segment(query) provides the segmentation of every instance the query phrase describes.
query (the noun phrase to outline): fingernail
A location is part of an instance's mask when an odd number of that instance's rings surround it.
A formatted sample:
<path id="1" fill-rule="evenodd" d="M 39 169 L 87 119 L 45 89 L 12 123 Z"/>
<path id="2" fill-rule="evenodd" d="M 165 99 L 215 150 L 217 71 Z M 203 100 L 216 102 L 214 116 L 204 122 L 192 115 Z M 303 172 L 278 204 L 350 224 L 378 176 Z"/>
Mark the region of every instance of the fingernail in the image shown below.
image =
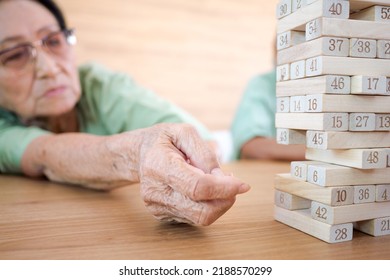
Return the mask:
<path id="1" fill-rule="evenodd" d="M 241 184 L 239 188 L 239 193 L 244 193 L 250 190 L 251 187 L 247 184 L 243 183 L 245 184 Z"/>

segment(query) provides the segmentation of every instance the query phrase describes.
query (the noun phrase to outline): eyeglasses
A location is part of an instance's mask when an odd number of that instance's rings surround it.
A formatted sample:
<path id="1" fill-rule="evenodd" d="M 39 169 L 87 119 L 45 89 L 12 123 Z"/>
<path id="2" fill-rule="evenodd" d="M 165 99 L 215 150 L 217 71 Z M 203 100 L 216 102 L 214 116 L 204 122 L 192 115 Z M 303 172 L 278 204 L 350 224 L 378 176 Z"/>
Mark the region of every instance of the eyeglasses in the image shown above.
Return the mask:
<path id="1" fill-rule="evenodd" d="M 15 71 L 19 71 L 25 68 L 30 63 L 35 61 L 37 54 L 37 47 L 39 46 L 43 48 L 53 54 L 59 57 L 65 57 L 68 53 L 71 45 L 75 45 L 77 40 L 74 34 L 74 29 L 63 29 L 49 34 L 42 39 L 35 42 L 29 43 L 25 43 L 0 51 L 0 62 L 3 67 L 7 69 Z"/>

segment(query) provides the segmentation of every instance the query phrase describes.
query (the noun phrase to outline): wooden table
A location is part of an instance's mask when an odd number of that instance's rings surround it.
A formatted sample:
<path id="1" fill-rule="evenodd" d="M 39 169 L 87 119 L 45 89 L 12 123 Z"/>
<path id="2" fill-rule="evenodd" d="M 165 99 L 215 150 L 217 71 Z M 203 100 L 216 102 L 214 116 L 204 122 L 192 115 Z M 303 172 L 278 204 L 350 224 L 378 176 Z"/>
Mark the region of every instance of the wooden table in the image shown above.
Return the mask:
<path id="1" fill-rule="evenodd" d="M 232 172 L 236 176 L 249 183 L 253 188 L 247 193 L 238 197 L 236 204 L 222 217 L 209 227 L 164 224 L 154 219 L 147 211 L 140 198 L 138 185 L 133 185 L 107 193 L 88 190 L 83 188 L 12 176 L 0 176 L 0 259 L 205 259 L 209 260 L 216 259 L 390 259 L 390 236 L 380 237 L 372 237 L 355 231 L 352 241 L 336 244 L 329 244 L 275 221 L 273 217 L 273 178 L 275 173 L 284 173 L 289 171 L 289 163 L 271 162 L 242 161 L 225 165 L 224 170 Z"/>

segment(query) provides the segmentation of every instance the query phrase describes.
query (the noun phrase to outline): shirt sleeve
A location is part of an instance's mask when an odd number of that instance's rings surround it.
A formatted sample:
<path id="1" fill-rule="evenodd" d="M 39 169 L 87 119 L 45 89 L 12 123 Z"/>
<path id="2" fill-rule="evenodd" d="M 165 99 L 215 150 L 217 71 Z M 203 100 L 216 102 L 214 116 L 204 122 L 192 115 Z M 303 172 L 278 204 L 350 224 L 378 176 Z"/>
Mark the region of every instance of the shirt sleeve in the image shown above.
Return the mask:
<path id="1" fill-rule="evenodd" d="M 275 71 L 254 77 L 249 83 L 240 102 L 233 120 L 231 128 L 233 145 L 233 159 L 239 158 L 242 145 L 254 137 L 275 137 L 276 133 L 275 124 L 276 98 L 275 94 L 276 90 L 276 82 Z"/>
<path id="2" fill-rule="evenodd" d="M 204 140 L 212 140 L 212 135 L 204 125 L 187 112 L 170 102 L 153 93 L 153 92 L 138 85 L 126 74 L 112 72 L 99 66 L 94 65 L 95 69 L 91 72 L 83 77 L 83 82 L 84 108 L 80 111 L 89 112 L 84 118 L 89 124 L 97 122 L 103 125 L 105 132 L 101 133 L 113 134 L 144 128 L 160 123 L 187 123 L 193 125 Z M 91 133 L 96 132 L 86 129 Z"/>
<path id="3" fill-rule="evenodd" d="M 21 173 L 21 160 L 24 153 L 27 147 L 34 139 L 38 137 L 49 133 L 49 132 L 36 127 L 25 127 L 17 123 L 7 119 L 0 116 L 0 173 Z"/>

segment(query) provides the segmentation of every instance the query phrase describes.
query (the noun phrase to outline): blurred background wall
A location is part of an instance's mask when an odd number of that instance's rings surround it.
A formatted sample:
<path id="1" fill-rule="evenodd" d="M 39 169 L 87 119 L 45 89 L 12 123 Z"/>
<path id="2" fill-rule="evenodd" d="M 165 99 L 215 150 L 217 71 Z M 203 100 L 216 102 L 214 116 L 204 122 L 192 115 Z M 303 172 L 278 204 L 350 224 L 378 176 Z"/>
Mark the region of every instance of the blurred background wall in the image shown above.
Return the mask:
<path id="1" fill-rule="evenodd" d="M 78 41 L 77 52 L 79 62 L 95 61 L 103 64 L 112 69 L 128 73 L 140 84 L 182 107 L 206 124 L 212 130 L 228 130 L 241 96 L 250 78 L 259 73 L 270 70 L 273 64 L 272 55 L 273 40 L 275 36 L 275 11 L 278 0 L 134 0 L 56 0 L 65 12 L 69 25 L 77 29 Z"/>

